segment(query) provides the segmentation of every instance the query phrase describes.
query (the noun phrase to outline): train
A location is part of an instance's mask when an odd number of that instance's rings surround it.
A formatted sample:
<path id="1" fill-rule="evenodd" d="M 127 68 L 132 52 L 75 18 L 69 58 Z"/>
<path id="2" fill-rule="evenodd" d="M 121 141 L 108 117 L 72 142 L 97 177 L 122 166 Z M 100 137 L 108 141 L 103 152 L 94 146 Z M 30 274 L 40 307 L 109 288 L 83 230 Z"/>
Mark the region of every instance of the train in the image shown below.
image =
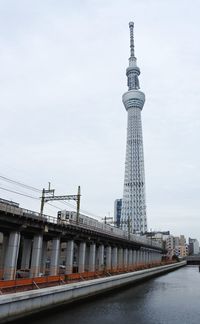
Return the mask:
<path id="1" fill-rule="evenodd" d="M 89 227 L 93 229 L 97 228 L 95 229 L 101 230 L 105 232 L 114 233 L 118 235 L 123 232 L 125 232 L 120 229 L 111 225 L 112 224 L 106 224 L 102 222 L 98 221 L 98 220 L 88 216 L 81 213 L 80 213 L 77 221 L 77 214 L 75 211 L 61 210 L 63 211 L 59 211 L 57 215 L 58 223 L 67 224 L 75 224 L 78 220 L 78 225 L 80 225 L 84 227 Z"/>
<path id="2" fill-rule="evenodd" d="M 121 229 L 110 224 L 106 224 L 103 222 L 98 221 L 98 220 L 88 216 L 81 213 L 80 212 L 78 219 L 78 225 L 95 230 L 95 228 L 98 232 L 102 232 L 125 238 L 128 238 L 128 232 L 124 231 Z M 76 224 L 77 222 L 77 213 L 74 211 L 63 210 L 58 212 L 57 217 L 58 223 L 65 225 L 66 224 Z"/>
<path id="3" fill-rule="evenodd" d="M 73 211 L 63 210 L 62 211 L 58 211 L 57 216 L 58 222 L 63 224 L 76 223 L 77 221 L 77 212 Z M 78 219 L 78 224 L 81 225 L 86 225 L 95 227 L 99 227 L 102 223 L 95 219 L 81 213 L 80 212 Z"/>
<path id="4" fill-rule="evenodd" d="M 80 213 L 78 219 L 77 218 L 77 213 L 74 211 L 62 210 L 57 212 L 57 223 L 60 224 L 64 225 L 71 224 L 76 224 L 83 227 L 88 228 L 92 230 L 96 230 L 96 231 L 115 236 L 120 237 L 124 239 L 129 239 L 140 244 L 145 244 L 152 245 L 152 242 L 150 239 L 145 237 L 146 236 L 141 236 L 137 234 L 129 233 L 126 231 L 107 223 L 108 224 L 106 224 L 84 214 Z M 156 246 L 160 247 L 158 243 L 155 242 L 153 245 Z"/>

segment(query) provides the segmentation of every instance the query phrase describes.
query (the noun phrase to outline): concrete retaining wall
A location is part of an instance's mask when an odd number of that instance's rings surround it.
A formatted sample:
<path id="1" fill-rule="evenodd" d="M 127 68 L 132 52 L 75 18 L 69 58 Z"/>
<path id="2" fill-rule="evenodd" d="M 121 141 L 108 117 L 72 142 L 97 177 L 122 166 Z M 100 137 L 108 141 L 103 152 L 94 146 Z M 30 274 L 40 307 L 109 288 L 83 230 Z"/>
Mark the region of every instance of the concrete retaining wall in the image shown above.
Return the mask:
<path id="1" fill-rule="evenodd" d="M 18 293 L 0 296 L 0 323 L 5 323 L 11 320 L 22 317 L 56 306 L 74 301 L 107 291 L 118 287 L 153 277 L 186 265 L 185 261 L 178 263 L 134 272 L 103 278 L 91 280 L 83 282 L 74 283 L 61 286 L 40 289 L 32 291 Z"/>

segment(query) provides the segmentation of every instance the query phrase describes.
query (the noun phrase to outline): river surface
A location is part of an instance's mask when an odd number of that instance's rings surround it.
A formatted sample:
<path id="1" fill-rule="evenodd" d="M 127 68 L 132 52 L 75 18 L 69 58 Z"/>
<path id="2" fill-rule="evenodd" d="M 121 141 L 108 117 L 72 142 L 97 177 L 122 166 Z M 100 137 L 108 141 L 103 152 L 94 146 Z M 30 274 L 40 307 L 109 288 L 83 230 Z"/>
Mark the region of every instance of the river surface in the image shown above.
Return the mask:
<path id="1" fill-rule="evenodd" d="M 125 324 L 200 324 L 200 274 L 198 266 L 187 266 L 175 271 L 136 285 L 104 295 L 80 302 L 72 305 L 68 305 L 62 308 L 56 309 L 49 313 L 41 314 L 27 319 L 22 323 L 35 324 Z"/>

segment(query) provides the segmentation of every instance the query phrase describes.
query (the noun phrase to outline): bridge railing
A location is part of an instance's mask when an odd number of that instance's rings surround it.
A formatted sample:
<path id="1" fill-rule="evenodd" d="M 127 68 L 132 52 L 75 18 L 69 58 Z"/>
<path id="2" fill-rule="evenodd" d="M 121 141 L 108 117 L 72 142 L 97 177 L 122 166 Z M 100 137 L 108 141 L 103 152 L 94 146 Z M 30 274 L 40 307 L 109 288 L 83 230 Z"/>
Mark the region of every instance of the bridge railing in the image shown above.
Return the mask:
<path id="1" fill-rule="evenodd" d="M 40 213 L 23 208 L 17 207 L 12 206 L 1 203 L 0 204 L 0 211 L 5 211 L 3 212 L 9 213 L 15 215 L 23 216 L 34 219 L 40 220 L 44 222 L 48 222 L 57 224 L 57 218 L 56 218 L 52 216 L 43 214 L 42 217 Z"/>

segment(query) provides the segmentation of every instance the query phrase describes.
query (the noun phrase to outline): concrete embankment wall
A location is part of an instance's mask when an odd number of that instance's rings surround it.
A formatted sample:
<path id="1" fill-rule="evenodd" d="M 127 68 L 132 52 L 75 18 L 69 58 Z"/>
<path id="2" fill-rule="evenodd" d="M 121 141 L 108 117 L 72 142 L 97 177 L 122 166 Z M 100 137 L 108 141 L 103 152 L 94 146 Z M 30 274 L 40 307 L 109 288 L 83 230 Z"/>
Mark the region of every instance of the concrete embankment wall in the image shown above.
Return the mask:
<path id="1" fill-rule="evenodd" d="M 104 278 L 69 284 L 53 287 L 40 289 L 32 291 L 29 291 L 0 296 L 0 323 L 5 323 L 11 320 L 19 318 L 50 308 L 66 303 L 72 302 L 81 299 L 107 291 L 121 286 L 140 281 L 174 270 L 187 264 L 184 260 L 183 262 L 144 270 L 122 274 Z"/>

